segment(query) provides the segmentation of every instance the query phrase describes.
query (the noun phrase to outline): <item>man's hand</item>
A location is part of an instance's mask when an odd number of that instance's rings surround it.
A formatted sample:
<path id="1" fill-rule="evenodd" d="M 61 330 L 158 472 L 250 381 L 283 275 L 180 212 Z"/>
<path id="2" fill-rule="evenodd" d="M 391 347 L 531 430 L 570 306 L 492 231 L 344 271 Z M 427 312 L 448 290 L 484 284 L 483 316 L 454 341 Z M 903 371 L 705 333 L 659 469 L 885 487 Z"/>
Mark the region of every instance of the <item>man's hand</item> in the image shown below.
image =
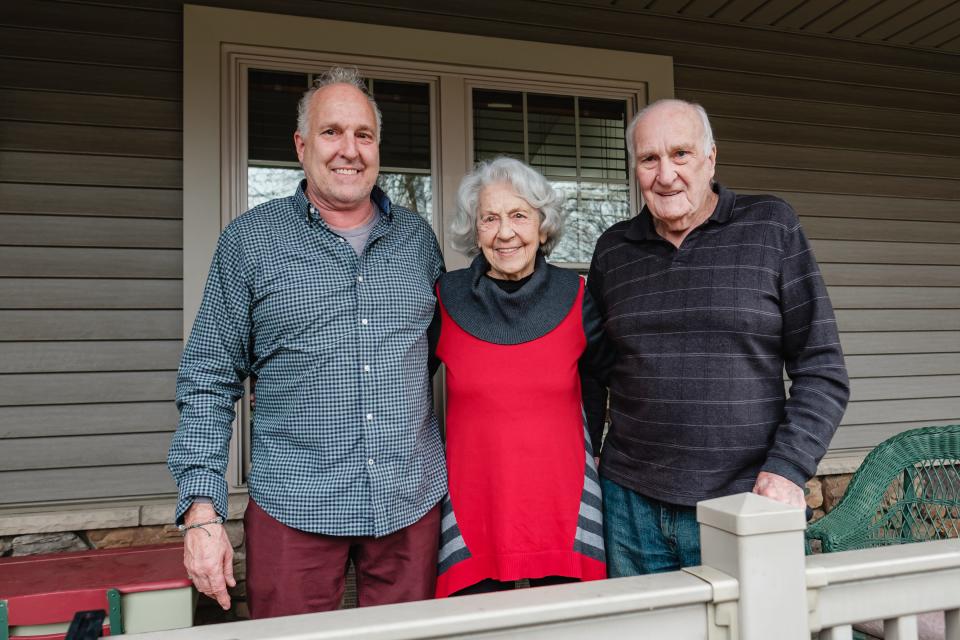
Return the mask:
<path id="1" fill-rule="evenodd" d="M 754 493 L 791 506 L 804 509 L 806 505 L 803 489 L 787 478 L 770 472 L 760 472 L 758 476 L 752 491 Z"/>
<path id="2" fill-rule="evenodd" d="M 224 610 L 229 609 L 231 602 L 227 587 L 234 587 L 236 583 L 233 574 L 233 549 L 223 525 L 214 524 L 186 530 L 184 537 L 184 564 L 188 575 L 193 581 L 198 591 L 216 600 Z M 217 514 L 212 505 L 195 503 L 186 512 L 184 521 L 186 525 L 216 520 Z"/>

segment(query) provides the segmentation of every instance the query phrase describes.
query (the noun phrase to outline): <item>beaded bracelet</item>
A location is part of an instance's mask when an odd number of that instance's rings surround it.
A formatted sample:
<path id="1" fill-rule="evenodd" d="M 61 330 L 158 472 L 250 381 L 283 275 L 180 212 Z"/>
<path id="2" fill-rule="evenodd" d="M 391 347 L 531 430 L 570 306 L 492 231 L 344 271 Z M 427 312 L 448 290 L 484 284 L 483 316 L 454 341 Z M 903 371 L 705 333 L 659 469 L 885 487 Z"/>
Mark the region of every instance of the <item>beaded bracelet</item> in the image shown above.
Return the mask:
<path id="1" fill-rule="evenodd" d="M 204 528 L 206 525 L 223 524 L 225 518 L 219 516 L 213 520 L 205 522 L 190 524 L 191 525 L 181 524 L 176 527 L 184 536 L 189 529 L 200 528 L 211 538 L 212 534 Z"/>

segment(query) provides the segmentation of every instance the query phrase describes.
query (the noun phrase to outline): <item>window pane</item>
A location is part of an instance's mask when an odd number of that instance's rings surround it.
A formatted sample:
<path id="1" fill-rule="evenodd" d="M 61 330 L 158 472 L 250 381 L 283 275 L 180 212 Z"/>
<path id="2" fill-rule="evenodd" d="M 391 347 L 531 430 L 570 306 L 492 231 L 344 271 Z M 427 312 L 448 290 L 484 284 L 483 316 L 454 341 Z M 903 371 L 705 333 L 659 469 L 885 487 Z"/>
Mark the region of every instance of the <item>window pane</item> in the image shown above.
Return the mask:
<path id="1" fill-rule="evenodd" d="M 393 203 L 418 213 L 428 221 L 432 223 L 432 182 L 430 174 L 414 173 L 388 172 L 381 171 L 378 181 L 378 186 L 383 190 Z"/>
<path id="2" fill-rule="evenodd" d="M 375 98 L 383 116 L 383 129 L 381 137 L 380 161 L 381 167 L 430 170 L 430 125 L 429 88 L 427 84 L 378 80 L 374 80 L 373 85 Z"/>
<path id="3" fill-rule="evenodd" d="M 600 178 L 622 180 L 626 178 L 627 164 L 625 145 L 626 105 L 625 101 L 581 98 L 579 102 L 580 112 L 581 178 Z"/>
<path id="4" fill-rule="evenodd" d="M 527 94 L 529 164 L 548 177 L 577 177 L 577 160 L 575 114 L 575 98 L 570 96 Z"/>
<path id="5" fill-rule="evenodd" d="M 304 175 L 302 170 L 298 168 L 274 168 L 249 166 L 247 175 L 248 185 L 248 208 L 254 207 L 269 200 L 293 195 Z"/>
<path id="6" fill-rule="evenodd" d="M 570 262 L 589 263 L 597 240 L 603 231 L 615 223 L 630 217 L 629 188 L 627 184 L 596 183 L 588 182 L 564 182 L 554 181 L 553 186 L 564 196 L 564 210 L 567 214 L 562 240 L 551 254 L 550 261 L 556 263 Z"/>
<path id="7" fill-rule="evenodd" d="M 248 78 L 249 90 L 248 113 L 248 139 L 249 157 L 251 161 L 272 162 L 297 162 L 293 139 L 293 135 L 297 126 L 297 104 L 309 84 L 306 74 L 254 70 L 250 70 Z"/>
<path id="8" fill-rule="evenodd" d="M 510 92 L 479 90 L 473 90 L 474 149 L 475 162 L 490 159 L 504 154 L 524 161 L 523 128 L 523 100 L 521 92 Z"/>

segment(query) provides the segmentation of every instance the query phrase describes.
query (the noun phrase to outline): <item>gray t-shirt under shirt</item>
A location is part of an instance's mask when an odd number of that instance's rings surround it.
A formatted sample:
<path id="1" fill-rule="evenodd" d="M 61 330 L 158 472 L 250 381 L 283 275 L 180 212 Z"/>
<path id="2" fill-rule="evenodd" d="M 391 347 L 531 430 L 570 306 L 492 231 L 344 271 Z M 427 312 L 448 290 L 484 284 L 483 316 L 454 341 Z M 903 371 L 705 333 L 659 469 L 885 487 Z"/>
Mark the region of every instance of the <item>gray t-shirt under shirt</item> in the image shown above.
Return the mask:
<path id="1" fill-rule="evenodd" d="M 379 207 L 374 203 L 375 211 L 369 222 L 361 226 L 350 229 L 343 229 L 333 226 L 328 223 L 329 228 L 336 234 L 342 237 L 348 241 L 358 256 L 362 254 L 371 231 L 379 219 L 381 214 Z"/>

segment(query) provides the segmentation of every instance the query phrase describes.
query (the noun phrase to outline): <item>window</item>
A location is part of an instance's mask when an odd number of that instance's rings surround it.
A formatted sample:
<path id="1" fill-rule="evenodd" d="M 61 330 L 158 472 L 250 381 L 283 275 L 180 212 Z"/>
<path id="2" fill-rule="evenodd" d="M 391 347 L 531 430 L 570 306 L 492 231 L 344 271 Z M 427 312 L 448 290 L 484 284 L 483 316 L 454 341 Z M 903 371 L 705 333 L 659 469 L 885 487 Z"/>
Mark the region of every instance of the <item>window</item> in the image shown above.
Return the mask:
<path id="1" fill-rule="evenodd" d="M 472 90 L 474 160 L 479 161 L 502 155 L 508 155 L 526 162 L 544 174 L 564 198 L 564 210 L 567 215 L 563 238 L 551 256 L 551 262 L 585 265 L 590 262 L 594 246 L 600 234 L 611 225 L 630 216 L 630 183 L 624 136 L 629 110 L 628 100 L 595 98 L 565 95 L 481 89 Z"/>

